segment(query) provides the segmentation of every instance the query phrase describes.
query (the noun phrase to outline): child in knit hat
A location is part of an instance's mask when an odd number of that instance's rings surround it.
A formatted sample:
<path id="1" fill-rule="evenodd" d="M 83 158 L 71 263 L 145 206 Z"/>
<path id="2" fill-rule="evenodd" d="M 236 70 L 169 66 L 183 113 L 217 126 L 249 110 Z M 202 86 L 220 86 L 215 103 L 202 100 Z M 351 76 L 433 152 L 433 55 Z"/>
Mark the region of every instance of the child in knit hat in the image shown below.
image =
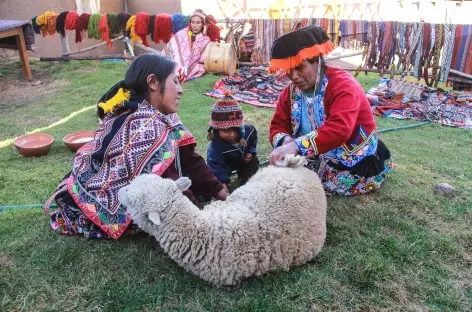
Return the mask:
<path id="1" fill-rule="evenodd" d="M 251 176 L 255 174 L 259 167 L 259 161 L 257 157 L 257 131 L 252 125 L 244 124 L 242 109 L 239 103 L 231 96 L 231 92 L 227 90 L 224 97 L 218 100 L 213 107 L 208 132 L 208 138 L 211 142 L 207 152 L 207 162 L 213 173 L 218 179 L 222 183 L 227 185 L 230 181 L 231 171 L 236 170 L 243 185 Z"/>

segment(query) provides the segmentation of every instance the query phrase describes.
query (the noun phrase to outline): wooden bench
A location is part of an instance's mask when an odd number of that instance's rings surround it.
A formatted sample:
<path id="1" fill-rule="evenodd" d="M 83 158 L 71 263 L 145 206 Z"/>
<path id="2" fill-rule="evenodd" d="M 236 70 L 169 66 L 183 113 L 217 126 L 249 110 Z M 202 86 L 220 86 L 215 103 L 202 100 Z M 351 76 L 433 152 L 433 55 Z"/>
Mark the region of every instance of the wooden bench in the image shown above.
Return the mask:
<path id="1" fill-rule="evenodd" d="M 16 46 L 0 46 L 0 48 L 5 48 L 16 49 L 18 50 L 24 72 L 28 80 L 32 80 L 32 76 L 26 47 L 23 30 L 22 26 L 18 26 L 7 30 L 0 31 L 0 39 L 10 37 L 15 37 L 16 41 Z"/>

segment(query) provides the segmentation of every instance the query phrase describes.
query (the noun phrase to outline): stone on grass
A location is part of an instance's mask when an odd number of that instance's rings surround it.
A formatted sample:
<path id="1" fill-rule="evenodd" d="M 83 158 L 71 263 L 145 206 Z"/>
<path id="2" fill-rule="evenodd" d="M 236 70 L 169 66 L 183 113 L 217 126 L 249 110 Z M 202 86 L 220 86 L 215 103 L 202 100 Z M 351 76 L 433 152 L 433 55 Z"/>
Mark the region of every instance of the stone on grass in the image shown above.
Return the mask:
<path id="1" fill-rule="evenodd" d="M 447 183 L 439 183 L 435 185 L 435 192 L 443 196 L 449 197 L 453 196 L 455 192 L 455 188 L 449 184 Z"/>

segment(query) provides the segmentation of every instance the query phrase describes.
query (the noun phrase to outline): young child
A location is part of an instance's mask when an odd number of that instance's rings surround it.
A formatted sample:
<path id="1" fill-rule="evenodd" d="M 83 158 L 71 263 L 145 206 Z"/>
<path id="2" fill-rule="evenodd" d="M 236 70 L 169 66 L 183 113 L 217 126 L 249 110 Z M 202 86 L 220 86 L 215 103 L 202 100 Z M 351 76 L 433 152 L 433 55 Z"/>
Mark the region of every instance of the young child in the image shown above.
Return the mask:
<path id="1" fill-rule="evenodd" d="M 208 132 L 208 138 L 211 142 L 207 152 L 207 162 L 213 173 L 218 179 L 222 183 L 226 185 L 230 182 L 230 175 L 233 170 L 237 170 L 238 176 L 243 185 L 249 178 L 254 175 L 259 168 L 259 161 L 257 157 L 257 131 L 252 125 L 244 124 L 241 105 L 231 96 L 231 92 L 227 90 L 224 97 L 218 100 L 213 107 Z"/>

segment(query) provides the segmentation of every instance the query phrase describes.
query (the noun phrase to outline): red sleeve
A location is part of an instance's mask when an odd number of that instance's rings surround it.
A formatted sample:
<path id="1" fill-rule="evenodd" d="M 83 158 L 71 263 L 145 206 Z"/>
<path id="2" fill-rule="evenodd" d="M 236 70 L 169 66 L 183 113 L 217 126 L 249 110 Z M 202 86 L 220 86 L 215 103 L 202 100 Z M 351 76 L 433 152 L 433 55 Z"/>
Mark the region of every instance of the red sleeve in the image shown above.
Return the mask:
<path id="1" fill-rule="evenodd" d="M 274 138 L 279 134 L 285 134 L 292 135 L 291 122 L 291 116 L 290 93 L 290 84 L 282 92 L 279 97 L 270 125 L 269 133 L 270 137 L 270 142 L 274 147 Z"/>
<path id="2" fill-rule="evenodd" d="M 318 153 L 325 153 L 343 144 L 350 138 L 356 124 L 360 108 L 361 100 L 359 97 L 359 93 L 355 85 L 346 84 L 341 87 L 336 87 L 333 89 L 331 97 L 327 99 L 329 109 L 327 113 L 327 118 L 323 125 L 316 130 L 317 133 L 314 139 Z"/>

